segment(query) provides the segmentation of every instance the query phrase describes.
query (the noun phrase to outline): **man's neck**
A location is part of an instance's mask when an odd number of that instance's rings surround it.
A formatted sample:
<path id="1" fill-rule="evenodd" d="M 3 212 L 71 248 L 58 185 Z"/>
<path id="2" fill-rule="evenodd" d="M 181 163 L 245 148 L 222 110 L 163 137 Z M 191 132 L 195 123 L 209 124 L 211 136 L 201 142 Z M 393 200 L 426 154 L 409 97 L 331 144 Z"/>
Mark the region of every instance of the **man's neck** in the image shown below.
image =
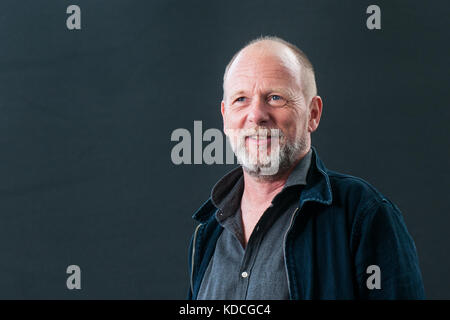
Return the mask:
<path id="1" fill-rule="evenodd" d="M 306 155 L 310 151 L 311 147 L 310 146 L 302 152 L 294 163 L 288 169 L 281 172 L 276 176 L 269 179 L 264 179 L 264 176 L 254 176 L 243 170 L 244 182 L 244 189 L 242 197 L 242 202 L 251 207 L 259 207 L 270 204 L 273 199 L 283 188 L 292 172 L 299 163 Z"/>
<path id="2" fill-rule="evenodd" d="M 289 174 L 288 172 L 280 176 L 275 179 L 262 179 L 258 177 L 253 176 L 249 174 L 244 171 L 244 184 L 243 201 L 253 206 L 263 205 L 264 203 L 268 203 L 281 191 L 285 184 L 288 178 Z"/>
<path id="3" fill-rule="evenodd" d="M 243 194 L 242 199 L 245 203 L 253 207 L 263 206 L 270 203 L 275 196 L 282 190 L 289 176 L 296 166 L 304 156 L 303 154 L 289 169 L 279 174 L 275 177 L 271 177 L 270 179 L 265 179 L 262 177 L 256 177 L 248 173 L 244 170 L 243 174 L 244 178 L 244 190 Z"/>

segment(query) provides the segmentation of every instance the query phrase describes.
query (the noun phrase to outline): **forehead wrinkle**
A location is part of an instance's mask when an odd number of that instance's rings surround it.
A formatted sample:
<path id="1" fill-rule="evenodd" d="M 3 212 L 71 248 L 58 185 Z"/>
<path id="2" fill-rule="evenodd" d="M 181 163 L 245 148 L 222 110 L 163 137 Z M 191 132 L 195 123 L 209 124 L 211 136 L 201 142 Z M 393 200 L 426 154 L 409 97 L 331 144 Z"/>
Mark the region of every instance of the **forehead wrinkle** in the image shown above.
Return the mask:
<path id="1" fill-rule="evenodd" d="M 237 73 L 238 75 L 242 73 L 247 74 L 251 73 L 272 72 L 276 75 L 281 72 L 288 73 L 292 76 L 299 74 L 298 70 L 293 71 L 300 66 L 295 62 L 298 65 L 293 65 L 292 61 L 285 61 L 289 59 L 280 59 L 280 57 L 272 55 L 268 56 L 265 55 L 260 58 L 248 58 L 245 60 L 246 57 L 238 58 L 230 69 L 228 75 L 229 78 L 233 73 Z"/>
<path id="2" fill-rule="evenodd" d="M 228 96 L 230 97 L 240 91 L 253 91 L 258 86 L 267 91 L 274 87 L 278 88 L 283 87 L 288 91 L 291 98 L 299 94 L 303 94 L 302 91 L 303 82 L 301 77 L 302 67 L 295 55 L 289 48 L 275 44 L 275 46 L 267 44 L 256 44 L 242 50 L 238 55 L 230 67 L 224 85 L 224 100 Z"/>
<path id="3" fill-rule="evenodd" d="M 262 91 L 267 91 L 280 90 L 291 93 L 296 90 L 301 90 L 298 80 L 287 68 L 278 66 L 270 66 L 267 68 L 263 68 L 263 70 L 255 70 L 251 68 L 251 72 L 247 66 L 240 69 L 235 70 L 234 74 L 230 74 L 227 83 L 229 94 L 235 94 L 240 91 L 249 92 L 254 92 L 255 90 Z"/>

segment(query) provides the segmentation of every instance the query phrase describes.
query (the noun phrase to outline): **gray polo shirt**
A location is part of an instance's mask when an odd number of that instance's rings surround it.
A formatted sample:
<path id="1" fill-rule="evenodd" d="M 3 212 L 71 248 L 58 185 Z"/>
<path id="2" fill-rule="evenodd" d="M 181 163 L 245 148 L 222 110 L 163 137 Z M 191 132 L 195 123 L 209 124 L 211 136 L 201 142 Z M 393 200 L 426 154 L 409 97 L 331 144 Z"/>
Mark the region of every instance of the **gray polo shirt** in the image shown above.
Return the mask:
<path id="1" fill-rule="evenodd" d="M 289 293 L 284 258 L 284 237 L 288 229 L 291 218 L 298 205 L 300 193 L 306 182 L 306 178 L 310 165 L 312 153 L 310 149 L 304 158 L 298 163 L 288 178 L 284 187 L 274 198 L 271 204 L 263 214 L 254 229 L 245 248 L 243 247 L 244 237 L 240 205 L 244 187 L 244 182 L 242 168 L 240 167 L 232 171 L 219 180 L 213 188 L 211 194 L 212 202 L 218 209 L 216 213 L 216 219 L 224 228 L 217 242 L 216 247 L 201 284 L 198 295 L 199 300 L 211 299 L 252 300 L 289 299 Z"/>

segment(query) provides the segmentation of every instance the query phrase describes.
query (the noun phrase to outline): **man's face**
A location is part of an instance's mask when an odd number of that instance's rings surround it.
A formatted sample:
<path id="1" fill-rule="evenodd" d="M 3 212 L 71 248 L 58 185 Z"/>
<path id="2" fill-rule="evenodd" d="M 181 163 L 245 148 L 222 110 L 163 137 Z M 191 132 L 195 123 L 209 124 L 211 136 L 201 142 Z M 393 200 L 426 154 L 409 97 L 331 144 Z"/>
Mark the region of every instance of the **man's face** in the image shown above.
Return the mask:
<path id="1" fill-rule="evenodd" d="M 224 123 L 224 131 L 230 139 L 230 143 L 237 157 L 247 172 L 260 177 L 262 168 L 269 166 L 274 157 L 278 157 L 280 170 L 289 169 L 310 146 L 310 138 L 308 128 L 309 111 L 302 91 L 301 74 L 301 67 L 294 55 L 289 49 L 281 45 L 269 46 L 262 46 L 257 44 L 243 50 L 230 67 L 224 83 L 224 99 L 221 107 Z"/>

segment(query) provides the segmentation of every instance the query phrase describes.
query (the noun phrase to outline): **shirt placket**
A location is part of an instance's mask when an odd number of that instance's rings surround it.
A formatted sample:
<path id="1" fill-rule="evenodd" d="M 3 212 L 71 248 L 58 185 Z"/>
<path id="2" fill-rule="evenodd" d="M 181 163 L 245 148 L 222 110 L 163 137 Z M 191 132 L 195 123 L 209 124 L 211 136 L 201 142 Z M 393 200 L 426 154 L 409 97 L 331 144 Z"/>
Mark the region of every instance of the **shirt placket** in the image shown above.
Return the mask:
<path id="1" fill-rule="evenodd" d="M 258 255 L 261 244 L 263 237 L 265 228 L 268 224 L 267 218 L 271 219 L 274 214 L 272 211 L 273 206 L 271 205 L 264 213 L 262 217 L 255 227 L 253 231 L 245 249 L 244 254 L 243 260 L 241 266 L 239 270 L 239 282 L 241 285 L 242 298 L 243 300 L 247 299 L 248 292 L 248 288 L 251 280 L 252 270 Z"/>

